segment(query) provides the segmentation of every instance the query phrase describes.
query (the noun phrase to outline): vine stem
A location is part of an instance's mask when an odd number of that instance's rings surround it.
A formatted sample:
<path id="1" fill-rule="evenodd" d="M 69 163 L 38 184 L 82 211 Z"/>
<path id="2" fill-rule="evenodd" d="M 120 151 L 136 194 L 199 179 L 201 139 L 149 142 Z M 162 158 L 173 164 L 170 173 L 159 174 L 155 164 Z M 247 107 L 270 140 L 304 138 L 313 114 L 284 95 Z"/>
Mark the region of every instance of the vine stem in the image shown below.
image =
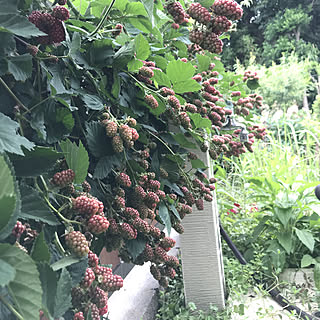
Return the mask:
<path id="1" fill-rule="evenodd" d="M 89 37 L 91 37 L 97 33 L 107 18 L 108 15 L 114 4 L 116 0 L 112 0 L 108 8 L 103 15 L 103 16 L 97 26 L 93 32 L 89 34 Z"/>
<path id="2" fill-rule="evenodd" d="M 64 217 L 50 202 L 47 197 L 44 197 L 44 198 L 48 205 L 51 209 L 53 211 L 66 223 L 70 224 L 74 223 L 75 224 L 82 225 L 82 223 L 78 221 L 72 220 L 70 220 Z M 67 207 L 65 206 L 63 207 L 61 208 L 63 209 L 65 207 Z"/>
<path id="3" fill-rule="evenodd" d="M 29 113 L 36 108 L 51 98 L 52 98 L 52 96 L 48 96 L 48 97 L 39 102 L 23 113 L 22 115 L 26 115 L 24 114 Z"/>
<path id="4" fill-rule="evenodd" d="M 7 85 L 4 80 L 0 77 L 0 82 L 5 88 L 11 96 L 17 103 L 17 104 L 23 108 L 28 112 L 30 112 L 29 110 L 20 100 L 12 91 Z"/>
<path id="5" fill-rule="evenodd" d="M 62 254 L 65 254 L 65 251 L 59 239 L 57 232 L 55 232 L 55 241 L 58 247 Z"/>
<path id="6" fill-rule="evenodd" d="M 4 305 L 6 305 L 9 310 L 20 320 L 24 320 L 23 316 L 8 302 L 3 298 L 5 297 L 0 296 L 1 303 L 2 301 Z"/>

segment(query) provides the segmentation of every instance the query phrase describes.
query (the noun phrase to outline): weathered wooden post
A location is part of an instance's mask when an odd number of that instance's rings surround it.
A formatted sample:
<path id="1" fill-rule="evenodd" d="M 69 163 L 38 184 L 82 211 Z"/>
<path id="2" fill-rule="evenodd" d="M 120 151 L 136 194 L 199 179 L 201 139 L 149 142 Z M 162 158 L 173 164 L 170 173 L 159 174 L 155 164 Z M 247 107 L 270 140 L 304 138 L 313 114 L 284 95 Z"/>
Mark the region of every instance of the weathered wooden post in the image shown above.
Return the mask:
<path id="1" fill-rule="evenodd" d="M 180 237 L 181 245 L 183 274 L 186 303 L 194 302 L 199 309 L 208 310 L 211 304 L 216 306 L 220 309 L 225 308 L 225 290 L 224 271 L 222 257 L 218 213 L 215 193 L 214 198 L 212 202 L 205 202 L 203 211 L 198 211 L 196 208 L 191 215 L 187 215 L 183 220 L 183 224 L 185 231 Z M 209 169 L 207 173 L 209 177 L 213 176 L 209 153 L 207 152 L 198 154 L 199 157 Z"/>

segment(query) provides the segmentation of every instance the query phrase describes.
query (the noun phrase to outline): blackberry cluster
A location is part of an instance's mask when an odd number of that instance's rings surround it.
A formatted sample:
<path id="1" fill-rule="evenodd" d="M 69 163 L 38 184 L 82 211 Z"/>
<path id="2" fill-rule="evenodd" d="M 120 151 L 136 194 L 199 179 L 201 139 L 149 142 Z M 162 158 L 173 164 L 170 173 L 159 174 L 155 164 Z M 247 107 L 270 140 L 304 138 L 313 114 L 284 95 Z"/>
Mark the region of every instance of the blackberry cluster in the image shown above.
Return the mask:
<path id="1" fill-rule="evenodd" d="M 65 40 L 65 35 L 66 37 L 63 21 L 69 20 L 70 14 L 67 8 L 60 6 L 56 6 L 53 10 L 51 14 L 47 13 L 43 13 L 39 11 L 33 11 L 28 17 L 29 21 L 35 25 L 38 29 L 47 34 L 47 36 L 43 36 L 37 37 L 37 43 L 45 45 L 53 44 L 57 44 Z"/>

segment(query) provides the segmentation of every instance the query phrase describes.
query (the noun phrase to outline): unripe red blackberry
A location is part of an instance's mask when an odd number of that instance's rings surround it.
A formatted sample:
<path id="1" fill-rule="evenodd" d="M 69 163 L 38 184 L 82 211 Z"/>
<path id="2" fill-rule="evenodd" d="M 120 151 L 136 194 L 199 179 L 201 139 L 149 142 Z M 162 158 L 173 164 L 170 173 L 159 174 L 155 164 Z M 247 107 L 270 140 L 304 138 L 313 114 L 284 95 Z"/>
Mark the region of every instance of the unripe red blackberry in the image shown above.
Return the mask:
<path id="1" fill-rule="evenodd" d="M 62 187 L 63 187 L 73 182 L 75 175 L 74 171 L 72 169 L 68 169 L 60 172 L 57 172 L 53 177 L 52 182 L 56 185 Z"/>
<path id="2" fill-rule="evenodd" d="M 135 141 L 139 139 L 139 134 L 136 129 L 132 128 L 131 127 L 132 137 L 132 141 Z"/>
<path id="3" fill-rule="evenodd" d="M 159 283 L 163 288 L 167 288 L 169 284 L 167 278 L 165 277 L 161 277 L 159 281 Z"/>
<path id="4" fill-rule="evenodd" d="M 61 5 L 65 5 L 67 2 L 67 0 L 58 0 L 58 4 Z"/>
<path id="5" fill-rule="evenodd" d="M 160 89 L 160 94 L 165 97 L 169 96 L 170 95 L 175 95 L 175 93 L 172 89 L 165 87 L 164 87 Z"/>
<path id="6" fill-rule="evenodd" d="M 56 21 L 50 31 L 49 36 L 52 43 L 59 43 L 65 40 L 66 34 L 65 35 L 65 30 L 63 24 L 60 20 L 56 20 Z"/>
<path id="7" fill-rule="evenodd" d="M 132 223 L 132 224 L 137 230 L 137 231 L 141 232 L 145 234 L 148 234 L 150 230 L 149 225 L 147 221 L 143 220 L 139 217 L 137 217 Z"/>
<path id="8" fill-rule="evenodd" d="M 164 191 L 160 190 L 157 190 L 156 193 L 158 197 L 162 200 L 166 199 L 166 195 Z"/>
<path id="9" fill-rule="evenodd" d="M 104 290 L 98 287 L 97 286 L 91 294 L 91 298 L 93 303 L 96 304 L 99 309 L 102 308 L 103 308 L 107 305 L 108 299 L 108 297 Z"/>
<path id="10" fill-rule="evenodd" d="M 131 181 L 129 176 L 123 172 L 119 174 L 116 178 L 117 183 L 122 187 L 130 187 L 131 185 Z"/>
<path id="11" fill-rule="evenodd" d="M 146 242 L 145 248 L 143 252 L 143 254 L 145 261 L 153 261 L 154 257 L 154 253 L 152 247 L 147 243 Z"/>
<path id="12" fill-rule="evenodd" d="M 127 120 L 128 125 L 131 127 L 135 127 L 137 124 L 137 123 L 136 119 L 129 117 Z"/>
<path id="13" fill-rule="evenodd" d="M 156 100 L 152 94 L 148 95 L 146 95 L 144 99 L 147 104 L 153 109 L 159 108 L 158 107 L 159 105 L 157 100 Z"/>
<path id="14" fill-rule="evenodd" d="M 198 210 L 204 210 L 204 204 L 203 199 L 197 199 L 196 202 L 196 206 Z"/>
<path id="15" fill-rule="evenodd" d="M 161 279 L 161 274 L 159 268 L 155 265 L 151 265 L 150 270 L 150 272 L 154 278 L 158 281 Z"/>
<path id="16" fill-rule="evenodd" d="M 160 263 L 163 263 L 167 261 L 168 257 L 168 256 L 165 249 L 160 246 L 156 247 L 154 251 L 155 259 L 157 261 Z"/>
<path id="17" fill-rule="evenodd" d="M 135 194 L 139 200 L 143 200 L 146 196 L 146 192 L 144 190 L 142 186 L 136 186 L 135 189 Z"/>
<path id="18" fill-rule="evenodd" d="M 86 305 L 85 312 L 86 316 L 88 316 L 89 312 L 90 309 L 91 311 L 91 316 L 92 320 L 100 320 L 100 316 L 98 307 L 94 304 L 90 302 L 87 306 Z"/>
<path id="19" fill-rule="evenodd" d="M 165 267 L 164 272 L 165 275 L 172 279 L 174 279 L 175 275 L 176 275 L 176 271 L 171 267 Z"/>
<path id="20" fill-rule="evenodd" d="M 97 255 L 90 250 L 88 253 L 88 266 L 93 269 L 97 268 L 99 263 L 99 259 Z"/>
<path id="21" fill-rule="evenodd" d="M 113 121 L 108 121 L 105 128 L 106 132 L 106 134 L 108 137 L 112 137 L 116 136 L 118 128 L 117 124 Z"/>
<path id="22" fill-rule="evenodd" d="M 168 256 L 167 260 L 165 264 L 167 265 L 165 266 L 171 266 L 169 267 L 177 268 L 179 265 L 180 264 L 178 258 L 174 256 Z"/>
<path id="23" fill-rule="evenodd" d="M 146 197 L 145 200 L 148 204 L 157 204 L 161 201 L 160 200 L 156 193 L 152 192 L 148 192 Z"/>
<path id="24" fill-rule="evenodd" d="M 185 23 L 186 15 L 186 14 L 180 2 L 171 2 L 173 3 L 169 3 L 166 8 L 171 16 L 172 16 L 175 23 L 182 24 L 184 21 Z"/>
<path id="25" fill-rule="evenodd" d="M 171 95 L 169 96 L 168 96 L 167 100 L 169 105 L 173 108 L 177 110 L 179 110 L 181 107 L 179 99 L 176 97 Z"/>
<path id="26" fill-rule="evenodd" d="M 111 33 L 115 36 L 121 35 L 119 34 L 122 32 L 123 28 L 124 27 L 120 24 L 118 24 L 114 27 L 114 31 Z"/>
<path id="27" fill-rule="evenodd" d="M 99 315 L 102 316 L 108 313 L 108 305 L 106 304 L 107 305 L 103 308 L 99 308 Z"/>
<path id="28" fill-rule="evenodd" d="M 27 47 L 27 51 L 34 57 L 36 56 L 39 50 L 37 46 L 29 45 Z"/>
<path id="29" fill-rule="evenodd" d="M 122 138 L 119 136 L 114 136 L 112 139 L 112 146 L 114 151 L 118 153 L 124 152 L 123 151 L 124 149 L 123 142 Z"/>
<path id="30" fill-rule="evenodd" d="M 149 180 L 147 184 L 148 188 L 149 188 L 154 191 L 159 190 L 161 185 L 161 183 L 157 180 Z"/>
<path id="31" fill-rule="evenodd" d="M 199 3 L 191 3 L 190 8 L 189 6 L 188 12 L 190 16 L 191 17 L 197 21 L 202 24 L 207 24 L 209 23 L 211 19 L 211 15 L 208 10 Z"/>
<path id="32" fill-rule="evenodd" d="M 53 9 L 52 16 L 58 19 L 58 20 L 65 21 L 69 19 L 70 18 L 70 14 L 68 9 L 62 6 L 58 6 L 54 8 Z"/>
<path id="33" fill-rule="evenodd" d="M 117 196 L 116 195 L 114 202 L 114 206 L 118 209 L 124 209 L 126 204 L 125 199 L 121 197 Z"/>
<path id="34" fill-rule="evenodd" d="M 182 127 L 186 129 L 191 128 L 191 122 L 190 118 L 186 112 L 181 112 L 179 115 L 179 119 L 181 123 Z"/>
<path id="35" fill-rule="evenodd" d="M 228 20 L 228 18 L 224 16 L 215 16 L 212 20 L 210 24 L 211 28 L 211 30 L 215 32 L 217 31 L 226 32 L 231 28 L 232 24 L 230 20 Z"/>
<path id="36" fill-rule="evenodd" d="M 137 236 L 137 232 L 136 230 L 132 228 L 132 226 L 127 223 L 122 223 L 120 227 L 121 233 L 125 238 L 131 240 L 131 239 L 135 239 Z"/>
<path id="37" fill-rule="evenodd" d="M 215 12 L 214 13 L 220 16 L 225 16 L 230 19 L 233 20 L 238 20 L 242 17 L 243 13 L 242 9 L 236 1 L 232 0 L 216 0 L 212 6 L 211 5 L 211 9 Z"/>
<path id="38" fill-rule="evenodd" d="M 174 247 L 176 243 L 177 242 L 173 239 L 169 237 L 164 237 L 166 238 L 161 239 L 160 243 L 158 244 L 167 251 Z"/>
<path id="39" fill-rule="evenodd" d="M 161 235 L 161 230 L 158 228 L 154 226 L 150 225 L 149 230 L 150 228 L 149 233 L 152 237 L 156 239 L 160 239 Z"/>
<path id="40" fill-rule="evenodd" d="M 81 282 L 80 281 L 80 286 L 84 288 L 89 288 L 95 279 L 95 275 L 94 271 L 90 268 L 87 268 L 85 274 L 85 275 Z"/>
<path id="41" fill-rule="evenodd" d="M 154 72 L 148 67 L 144 66 L 139 69 L 139 74 L 140 74 L 145 77 L 150 78 L 152 78 L 154 76 Z"/>
<path id="42" fill-rule="evenodd" d="M 91 190 L 91 185 L 86 181 L 85 180 L 82 184 L 83 191 L 87 193 L 89 193 Z"/>
<path id="43" fill-rule="evenodd" d="M 213 197 L 210 195 L 209 194 L 205 194 L 204 196 L 204 200 L 206 200 L 208 202 L 212 202 L 213 201 Z"/>
<path id="44" fill-rule="evenodd" d="M 18 239 L 22 235 L 26 228 L 25 224 L 24 226 L 20 221 L 17 221 L 15 226 L 12 231 L 12 235 L 16 237 Z"/>
<path id="45" fill-rule="evenodd" d="M 123 213 L 126 217 L 130 219 L 130 218 L 135 219 L 139 217 L 140 217 L 140 215 L 138 211 L 138 210 L 135 209 L 130 207 L 127 207 L 123 212 Z"/>
<path id="46" fill-rule="evenodd" d="M 219 38 L 216 33 L 212 32 L 206 32 L 202 44 L 201 42 L 201 47 L 204 49 L 209 51 L 213 53 L 217 53 L 218 54 L 222 52 L 223 43 Z"/>
<path id="47" fill-rule="evenodd" d="M 190 41 L 196 44 L 201 45 L 204 39 L 204 33 L 202 31 L 195 29 L 196 30 L 192 30 L 189 34 L 189 37 Z"/>
<path id="48" fill-rule="evenodd" d="M 78 312 L 74 314 L 73 320 L 85 320 L 83 313 L 84 312 Z M 59 1 L 62 2 L 62 0 Z"/>
<path id="49" fill-rule="evenodd" d="M 90 216 L 95 214 L 99 212 L 100 210 L 100 203 L 94 198 L 90 198 L 86 196 L 80 196 L 75 199 L 73 199 L 73 209 L 77 211 L 82 214 Z"/>
<path id="50" fill-rule="evenodd" d="M 128 125 L 124 124 L 120 126 L 119 131 L 120 137 L 125 141 L 131 141 L 132 139 L 132 127 L 131 129 Z"/>
<path id="51" fill-rule="evenodd" d="M 171 29 L 172 28 L 176 30 L 180 28 L 180 25 L 176 23 L 172 23 L 171 25 Z"/>
<path id="52" fill-rule="evenodd" d="M 106 217 L 99 215 L 94 215 L 88 220 L 87 225 L 89 231 L 95 234 L 99 234 L 104 232 L 108 229 L 109 225 L 109 222 Z"/>

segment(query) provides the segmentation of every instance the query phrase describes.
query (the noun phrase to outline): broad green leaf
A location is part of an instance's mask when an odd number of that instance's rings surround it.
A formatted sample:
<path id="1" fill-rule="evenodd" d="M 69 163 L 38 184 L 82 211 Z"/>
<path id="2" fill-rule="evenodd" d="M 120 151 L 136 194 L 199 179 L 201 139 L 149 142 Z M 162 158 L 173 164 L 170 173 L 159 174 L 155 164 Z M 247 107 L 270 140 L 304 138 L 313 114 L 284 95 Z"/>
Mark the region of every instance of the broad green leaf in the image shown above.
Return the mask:
<path id="1" fill-rule="evenodd" d="M 23 81 L 23 82 L 29 78 L 31 76 L 32 72 L 32 66 L 33 68 L 32 61 L 32 56 L 29 54 L 25 54 L 23 55 L 11 57 L 8 60 L 8 72 L 12 74 L 14 78 L 18 81 Z"/>
<path id="2" fill-rule="evenodd" d="M 34 146 L 34 143 L 23 137 L 17 133 L 18 127 L 19 129 L 19 124 L 3 114 L 4 113 L 0 113 L 0 153 L 7 152 L 15 154 L 24 155 L 21 147 L 24 146 L 27 150 L 31 150 Z"/>
<path id="3" fill-rule="evenodd" d="M 59 223 L 53 212 L 51 212 L 49 208 L 42 198 L 37 190 L 29 186 L 25 185 L 21 185 L 20 189 L 21 195 L 22 204 L 21 211 L 19 217 L 23 219 L 29 219 L 43 222 L 50 225 L 58 225 Z"/>
<path id="4" fill-rule="evenodd" d="M 41 231 L 35 241 L 32 248 L 31 255 L 32 259 L 37 262 L 49 262 L 50 260 L 50 254 L 48 246 L 44 238 L 44 233 L 45 232 Z"/>
<path id="5" fill-rule="evenodd" d="M 138 239 L 128 240 L 125 241 L 126 247 L 126 248 L 133 259 L 136 259 L 143 251 L 145 247 L 146 241 L 147 240 L 140 238 L 136 238 Z"/>
<path id="6" fill-rule="evenodd" d="M 128 71 L 132 72 L 135 71 L 139 70 L 143 65 L 143 62 L 135 58 L 130 61 L 129 60 L 128 67 Z"/>
<path id="7" fill-rule="evenodd" d="M 181 218 L 176 208 L 172 203 L 169 207 L 171 211 L 180 222 L 181 220 Z"/>
<path id="8" fill-rule="evenodd" d="M 196 129 L 197 128 L 211 128 L 211 124 L 212 125 L 210 120 L 206 118 L 203 118 L 200 114 L 196 113 L 192 114 L 193 113 L 188 113 L 189 116 L 193 123 Z"/>
<path id="9" fill-rule="evenodd" d="M 259 86 L 260 87 L 259 81 L 255 79 L 251 80 L 248 80 L 247 83 L 248 88 L 252 90 L 256 90 Z"/>
<path id="10" fill-rule="evenodd" d="M 66 267 L 72 279 L 72 287 L 73 287 L 79 284 L 82 279 L 84 278 L 86 270 L 88 266 L 88 258 L 86 257 L 87 258 L 82 258 L 81 260 Z"/>
<path id="11" fill-rule="evenodd" d="M 176 133 L 178 134 L 174 134 L 173 137 L 179 144 L 181 147 L 186 148 L 196 149 L 197 147 L 194 143 L 190 141 L 181 133 Z"/>
<path id="12" fill-rule="evenodd" d="M 173 83 L 182 82 L 186 80 L 190 80 L 194 74 L 196 69 L 195 69 L 191 63 L 186 63 L 180 60 L 175 60 L 177 61 L 170 61 L 168 64 L 166 72 L 169 78 Z"/>
<path id="13" fill-rule="evenodd" d="M 139 16 L 141 17 L 129 18 L 127 19 L 129 23 L 133 25 L 136 28 L 148 34 L 152 32 L 153 28 L 152 29 L 152 25 L 148 18 Z"/>
<path id="14" fill-rule="evenodd" d="M 134 43 L 132 40 L 131 42 L 126 44 L 119 49 L 114 55 L 114 59 L 113 64 L 116 68 L 117 69 L 121 69 L 126 67 L 128 63 L 134 56 Z"/>
<path id="15" fill-rule="evenodd" d="M 72 284 L 71 277 L 68 271 L 64 268 L 61 273 L 57 284 L 57 288 L 55 298 L 54 310 L 54 314 L 53 314 L 55 318 L 60 318 L 68 309 L 72 307 L 71 298 L 71 294 Z"/>
<path id="16" fill-rule="evenodd" d="M 92 110 L 98 110 L 98 111 L 103 109 L 104 107 L 102 100 L 97 96 L 89 94 L 85 94 L 81 95 L 81 98 L 87 107 Z"/>
<path id="17" fill-rule="evenodd" d="M 13 155 L 10 158 L 14 166 L 17 177 L 18 176 L 28 177 L 33 176 L 38 176 L 46 172 L 51 169 L 57 160 L 62 157 L 62 154 L 57 152 L 51 148 L 45 147 L 37 146 L 31 151 L 24 150 L 25 156 L 21 156 Z"/>
<path id="18" fill-rule="evenodd" d="M 128 2 L 125 9 L 125 14 L 127 15 L 144 16 L 148 16 L 148 15 L 143 4 L 140 2 Z"/>
<path id="19" fill-rule="evenodd" d="M 79 142 L 79 146 L 74 142 L 69 141 L 71 140 L 61 141 L 60 146 L 64 154 L 69 168 L 75 172 L 75 176 L 74 183 L 82 183 L 86 178 L 88 172 L 89 162 L 89 157 L 87 152 L 81 141 Z"/>
<path id="20" fill-rule="evenodd" d="M 119 73 L 117 69 L 114 69 L 113 72 L 113 83 L 111 91 L 112 95 L 117 99 L 119 97 L 120 91 L 120 80 Z"/>
<path id="21" fill-rule="evenodd" d="M 314 275 L 315 287 L 318 289 L 316 290 L 320 290 L 320 264 L 318 263 L 316 263 L 314 269 Z"/>
<path id="22" fill-rule="evenodd" d="M 154 74 L 154 77 L 153 75 L 152 80 L 154 80 L 161 86 L 165 86 L 170 88 L 171 87 L 171 83 L 167 75 L 163 72 L 159 70 L 155 69 L 153 70 Z"/>
<path id="23" fill-rule="evenodd" d="M 210 63 L 210 58 L 208 56 L 204 55 L 196 54 L 196 55 L 198 61 L 198 65 L 197 72 L 199 73 L 205 71 L 207 71 L 209 67 Z"/>
<path id="24" fill-rule="evenodd" d="M 192 168 L 197 169 L 207 169 L 208 167 L 204 164 L 202 160 L 198 159 L 195 159 L 190 161 L 192 166 Z"/>
<path id="25" fill-rule="evenodd" d="M 295 229 L 296 234 L 302 243 L 312 252 L 313 252 L 315 243 L 315 240 L 311 232 L 307 230 L 304 229 L 304 230 Z"/>
<path id="26" fill-rule="evenodd" d="M 103 179 L 108 176 L 112 169 L 119 167 L 119 166 L 121 162 L 121 156 L 117 154 L 114 155 L 106 156 L 99 159 L 99 160 L 95 168 L 93 176 L 97 179 Z"/>
<path id="27" fill-rule="evenodd" d="M 198 91 L 201 89 L 201 85 L 196 81 L 193 79 L 189 79 L 184 81 L 174 83 L 173 86 L 173 88 L 176 93 L 193 92 Z"/>
<path id="28" fill-rule="evenodd" d="M 10 293 L 15 301 L 17 310 L 23 317 L 24 319 L 33 320 L 39 320 L 39 311 L 42 305 L 42 291 L 39 277 L 39 273 L 34 262 L 30 256 L 18 248 L 7 244 L 0 244 L 0 259 L 4 260 L 16 270 L 16 274 L 14 280 L 10 282 L 8 286 Z"/>
<path id="29" fill-rule="evenodd" d="M 0 260 L 0 286 L 2 287 L 6 286 L 12 281 L 13 281 L 16 275 L 16 272 L 15 268 L 5 261 L 1 259 Z"/>
<path id="30" fill-rule="evenodd" d="M 287 227 L 289 221 L 292 216 L 292 210 L 291 208 L 285 209 L 277 207 L 274 207 L 274 212 L 277 218 L 278 218 L 285 228 Z"/>
<path id="31" fill-rule="evenodd" d="M 153 28 L 154 26 L 154 17 L 153 13 L 154 7 L 154 0 L 142 0 L 143 6 L 144 4 L 145 9 L 147 12 L 149 19 L 152 23 Z"/>
<path id="32" fill-rule="evenodd" d="M 278 233 L 278 237 L 277 237 L 279 242 L 284 249 L 285 249 L 288 254 L 290 254 L 292 249 L 292 236 L 291 232 L 280 232 L 282 233 Z"/>
<path id="33" fill-rule="evenodd" d="M 136 58 L 141 60 L 145 60 L 151 55 L 150 46 L 148 42 L 145 38 L 140 32 L 138 36 L 137 35 L 134 41 L 135 45 Z"/>
<path id="34" fill-rule="evenodd" d="M 51 315 L 53 315 L 54 311 L 54 304 L 55 300 L 52 298 L 55 296 L 56 292 L 58 277 L 58 273 L 52 270 L 52 268 L 46 263 L 38 263 L 37 266 L 38 270 L 40 274 L 40 278 L 42 290 L 43 290 L 42 301 L 43 306 L 48 310 Z"/>
<path id="35" fill-rule="evenodd" d="M 151 56 L 149 59 L 155 62 L 157 67 L 162 69 L 164 71 L 166 70 L 168 62 L 164 57 L 157 55 L 155 56 Z"/>
<path id="36" fill-rule="evenodd" d="M 55 271 L 62 269 L 80 261 L 81 261 L 81 259 L 75 256 L 71 255 L 69 256 L 67 256 L 59 260 L 52 264 L 51 263 L 51 268 Z"/>
<path id="37" fill-rule="evenodd" d="M 310 256 L 310 255 L 307 254 L 303 256 L 301 262 L 301 268 L 309 267 L 311 264 L 315 264 L 315 259 Z"/>
<path id="38" fill-rule="evenodd" d="M 171 224 L 170 215 L 168 209 L 166 205 L 163 201 L 161 201 L 159 207 L 159 216 L 166 228 L 169 235 L 170 235 L 171 229 Z"/>

